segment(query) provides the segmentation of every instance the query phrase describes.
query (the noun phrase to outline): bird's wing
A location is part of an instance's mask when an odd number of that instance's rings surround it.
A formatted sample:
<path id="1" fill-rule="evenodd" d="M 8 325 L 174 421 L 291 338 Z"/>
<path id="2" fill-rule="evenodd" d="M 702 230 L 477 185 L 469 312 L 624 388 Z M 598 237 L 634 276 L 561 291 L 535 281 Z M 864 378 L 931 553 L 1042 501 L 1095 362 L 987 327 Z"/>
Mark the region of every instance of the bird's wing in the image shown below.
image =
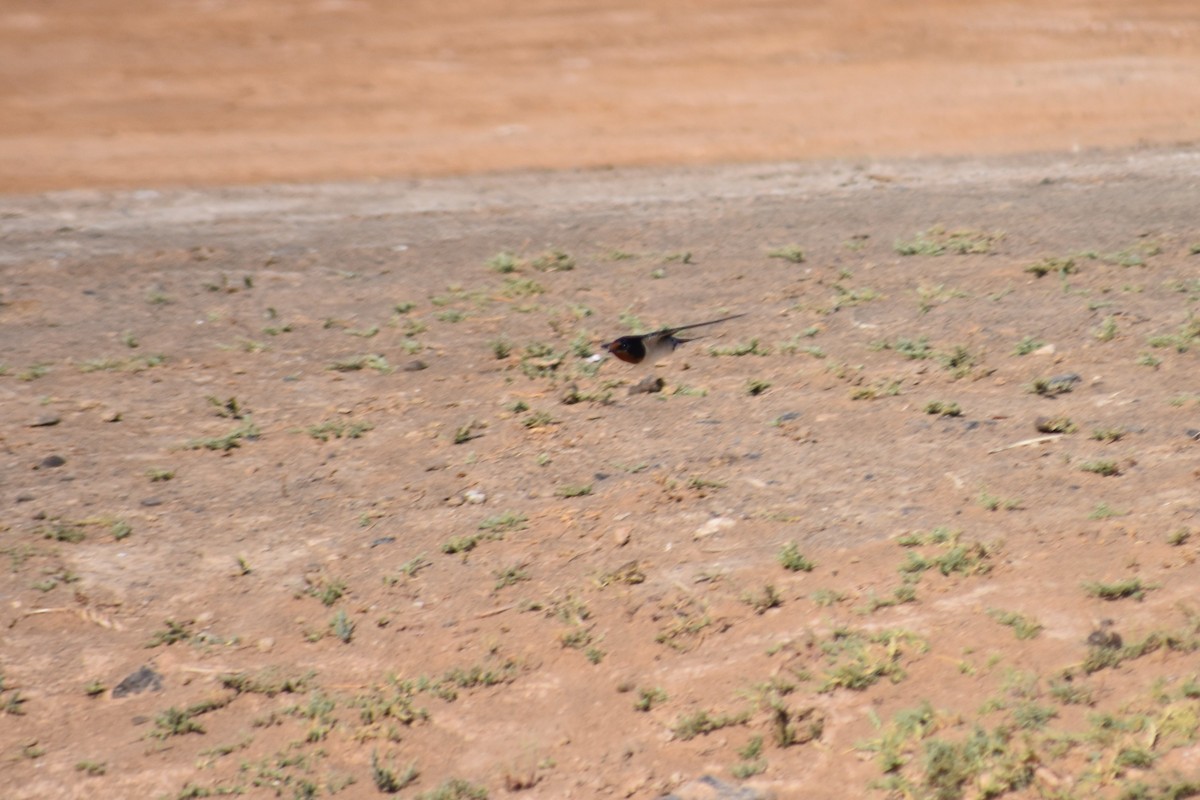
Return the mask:
<path id="1" fill-rule="evenodd" d="M 673 335 L 675 333 L 685 330 L 716 324 L 745 316 L 745 312 L 713 320 L 681 326 L 667 328 L 649 335 L 653 336 L 659 334 Z"/>

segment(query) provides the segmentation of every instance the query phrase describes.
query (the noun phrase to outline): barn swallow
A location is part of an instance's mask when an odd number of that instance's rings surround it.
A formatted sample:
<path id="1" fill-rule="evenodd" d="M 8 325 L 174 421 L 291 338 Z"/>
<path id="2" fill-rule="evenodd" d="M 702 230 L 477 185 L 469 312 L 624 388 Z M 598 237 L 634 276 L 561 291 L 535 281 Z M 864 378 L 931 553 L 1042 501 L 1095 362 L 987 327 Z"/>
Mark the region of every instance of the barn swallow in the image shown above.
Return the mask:
<path id="1" fill-rule="evenodd" d="M 604 349 L 623 361 L 634 364 L 646 362 L 652 363 L 670 354 L 680 345 L 694 339 L 684 339 L 676 337 L 677 332 L 720 323 L 746 315 L 737 314 L 710 321 L 664 329 L 645 334 L 623 336 L 603 345 Z"/>

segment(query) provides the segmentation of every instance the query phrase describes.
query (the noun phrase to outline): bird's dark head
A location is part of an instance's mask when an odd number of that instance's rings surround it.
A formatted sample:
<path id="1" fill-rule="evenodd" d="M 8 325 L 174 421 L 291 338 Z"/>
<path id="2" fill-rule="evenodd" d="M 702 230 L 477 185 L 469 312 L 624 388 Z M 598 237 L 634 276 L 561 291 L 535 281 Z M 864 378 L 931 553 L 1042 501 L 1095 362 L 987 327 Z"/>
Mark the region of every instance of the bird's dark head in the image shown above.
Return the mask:
<path id="1" fill-rule="evenodd" d="M 637 364 L 644 360 L 646 356 L 646 349 L 642 336 L 624 336 L 604 345 L 603 348 L 619 359 L 628 363 Z"/>

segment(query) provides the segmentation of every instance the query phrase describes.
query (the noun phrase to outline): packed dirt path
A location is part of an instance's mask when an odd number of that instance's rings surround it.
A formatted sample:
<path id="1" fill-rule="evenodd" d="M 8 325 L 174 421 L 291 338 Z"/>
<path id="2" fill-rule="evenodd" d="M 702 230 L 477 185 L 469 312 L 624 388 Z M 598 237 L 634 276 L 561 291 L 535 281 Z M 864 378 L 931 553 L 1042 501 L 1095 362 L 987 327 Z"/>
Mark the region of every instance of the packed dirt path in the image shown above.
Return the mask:
<path id="1" fill-rule="evenodd" d="M 1200 21 L 1192 0 L 1088 0 L 981 2 L 974 0 L 826 0 L 822 2 L 683 0 L 652 4 L 566 0 L 433 2 L 370 0 L 195 0 L 149 4 L 124 0 L 7 0 L 0 9 L 0 193 L 91 186 L 162 186 L 411 177 L 503 170 L 790 160 L 814 158 L 1060 152 L 1099 147 L 1195 142 L 1200 136 Z"/>

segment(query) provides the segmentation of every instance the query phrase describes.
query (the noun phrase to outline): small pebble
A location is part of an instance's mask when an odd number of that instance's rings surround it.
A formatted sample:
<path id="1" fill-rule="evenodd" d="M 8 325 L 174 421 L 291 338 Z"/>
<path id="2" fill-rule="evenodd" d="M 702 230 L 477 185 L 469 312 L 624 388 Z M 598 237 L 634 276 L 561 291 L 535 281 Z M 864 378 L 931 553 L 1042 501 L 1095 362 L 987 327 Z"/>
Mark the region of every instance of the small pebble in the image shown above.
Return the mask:
<path id="1" fill-rule="evenodd" d="M 58 455 L 50 455 L 43 459 L 40 464 L 40 468 L 56 468 L 64 465 L 66 462 L 65 458 Z"/>
<path id="2" fill-rule="evenodd" d="M 46 414 L 37 418 L 37 420 L 29 424 L 29 427 L 44 427 L 55 426 L 61 422 L 61 417 L 56 414 Z"/>
<path id="3" fill-rule="evenodd" d="M 140 504 L 145 507 L 153 507 L 161 505 L 164 501 L 158 497 L 149 497 L 141 500 Z"/>
<path id="4" fill-rule="evenodd" d="M 403 367 L 403 371 L 410 372 L 421 371 L 429 367 L 426 363 L 420 360 L 413 360 Z"/>
<path id="5" fill-rule="evenodd" d="M 463 496 L 466 502 L 472 504 L 482 504 L 486 502 L 487 496 L 483 491 L 476 489 L 471 489 L 464 492 Z"/>

